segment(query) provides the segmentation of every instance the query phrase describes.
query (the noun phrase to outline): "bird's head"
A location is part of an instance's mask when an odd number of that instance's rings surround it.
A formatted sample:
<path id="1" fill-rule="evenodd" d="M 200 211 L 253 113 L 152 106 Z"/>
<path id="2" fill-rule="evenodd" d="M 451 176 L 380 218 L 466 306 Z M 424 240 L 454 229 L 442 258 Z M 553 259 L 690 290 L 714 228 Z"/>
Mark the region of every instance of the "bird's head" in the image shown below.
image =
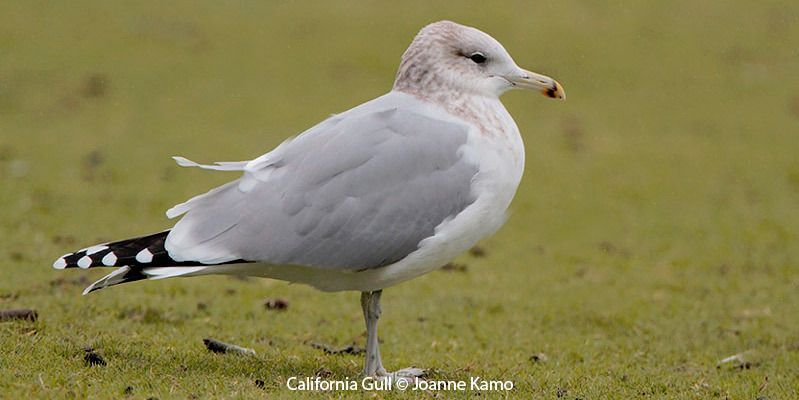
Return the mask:
<path id="1" fill-rule="evenodd" d="M 453 90 L 480 95 L 497 97 L 509 90 L 517 88 L 538 91 L 551 98 L 565 99 L 565 92 L 559 83 L 552 78 L 520 68 L 500 43 L 489 35 L 477 29 L 448 21 L 439 21 L 426 26 L 419 32 L 403 55 L 394 85 L 395 90 L 410 92 L 419 91 Z"/>

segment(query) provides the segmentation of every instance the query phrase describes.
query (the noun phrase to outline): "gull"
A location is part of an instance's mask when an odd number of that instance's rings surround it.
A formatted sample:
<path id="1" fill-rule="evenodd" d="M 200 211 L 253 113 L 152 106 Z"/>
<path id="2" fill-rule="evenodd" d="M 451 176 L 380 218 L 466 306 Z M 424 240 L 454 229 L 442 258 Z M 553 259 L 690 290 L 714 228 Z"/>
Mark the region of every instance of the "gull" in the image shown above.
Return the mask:
<path id="1" fill-rule="evenodd" d="M 241 173 L 241 177 L 169 209 L 165 214 L 171 219 L 182 216 L 171 229 L 145 236 L 92 246 L 56 259 L 53 268 L 119 267 L 85 289 L 84 294 L 106 287 L 139 280 L 219 274 L 255 276 L 306 284 L 323 291 L 359 291 L 367 331 L 364 376 L 379 378 L 416 378 L 425 374 L 422 368 L 406 368 L 390 374 L 384 367 L 379 353 L 377 329 L 382 290 L 435 270 L 500 228 L 522 177 L 525 151 L 518 127 L 498 98 L 511 89 L 535 90 L 551 98 L 565 99 L 564 89 L 555 79 L 520 68 L 501 44 L 483 31 L 448 21 L 439 21 L 423 27 L 403 54 L 391 92 L 329 118 L 251 161 L 199 164 L 182 157 L 173 157 L 180 166 Z"/>

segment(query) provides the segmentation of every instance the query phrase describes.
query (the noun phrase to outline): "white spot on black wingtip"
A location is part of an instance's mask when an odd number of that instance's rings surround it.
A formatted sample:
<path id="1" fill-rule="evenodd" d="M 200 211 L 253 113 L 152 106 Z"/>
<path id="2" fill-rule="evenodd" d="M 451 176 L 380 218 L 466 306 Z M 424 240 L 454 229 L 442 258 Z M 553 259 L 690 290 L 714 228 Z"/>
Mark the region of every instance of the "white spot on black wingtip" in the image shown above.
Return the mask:
<path id="1" fill-rule="evenodd" d="M 145 248 L 145 249 L 139 252 L 135 257 L 136 261 L 143 264 L 145 263 L 149 263 L 153 260 L 153 255 L 149 250 Z"/>
<path id="2" fill-rule="evenodd" d="M 78 260 L 77 264 L 79 268 L 85 269 L 90 267 L 92 263 L 92 259 L 88 256 L 84 256 Z"/>
<path id="3" fill-rule="evenodd" d="M 102 258 L 101 262 L 106 266 L 114 266 L 117 260 L 117 256 L 115 255 L 113 251 L 107 254 Z"/>
<path id="4" fill-rule="evenodd" d="M 86 255 L 92 255 L 101 251 L 108 249 L 108 246 L 104 245 L 96 245 L 86 249 Z"/>
<path id="5" fill-rule="evenodd" d="M 58 270 L 65 269 L 67 265 L 67 263 L 65 259 L 67 256 L 71 255 L 71 253 L 68 253 L 61 257 L 56 260 L 53 264 L 53 268 Z"/>

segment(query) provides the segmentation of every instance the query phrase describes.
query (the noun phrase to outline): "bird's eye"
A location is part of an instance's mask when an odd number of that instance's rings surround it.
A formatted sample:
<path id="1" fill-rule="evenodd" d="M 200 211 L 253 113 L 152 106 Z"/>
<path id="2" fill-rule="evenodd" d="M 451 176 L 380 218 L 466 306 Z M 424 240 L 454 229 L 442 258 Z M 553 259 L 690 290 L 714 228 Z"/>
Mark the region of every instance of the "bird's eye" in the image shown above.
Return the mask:
<path id="1" fill-rule="evenodd" d="M 484 63 L 487 59 L 486 58 L 482 53 L 476 52 L 469 56 L 470 59 L 475 63 L 480 64 Z"/>

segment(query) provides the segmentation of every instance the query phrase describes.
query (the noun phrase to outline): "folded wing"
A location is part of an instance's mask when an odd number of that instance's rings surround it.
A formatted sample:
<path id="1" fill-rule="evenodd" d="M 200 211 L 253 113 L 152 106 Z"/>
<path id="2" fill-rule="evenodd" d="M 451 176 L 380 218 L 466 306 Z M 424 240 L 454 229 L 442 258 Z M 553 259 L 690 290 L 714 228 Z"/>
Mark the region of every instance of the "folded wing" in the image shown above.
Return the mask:
<path id="1" fill-rule="evenodd" d="M 381 267 L 396 262 L 414 251 L 422 240 L 433 235 L 438 225 L 461 212 L 475 200 L 471 188 L 472 180 L 477 173 L 477 166 L 465 157 L 462 149 L 468 138 L 469 126 L 437 118 L 428 113 L 396 107 L 331 118 L 265 155 L 247 163 L 228 163 L 205 168 L 245 171 L 240 179 L 212 190 L 170 210 L 169 217 L 185 214 L 168 235 L 166 248 L 172 258 L 178 261 L 197 261 L 209 264 L 241 259 L 276 264 L 304 265 L 327 269 L 358 270 Z M 202 166 L 181 158 L 181 165 Z"/>

